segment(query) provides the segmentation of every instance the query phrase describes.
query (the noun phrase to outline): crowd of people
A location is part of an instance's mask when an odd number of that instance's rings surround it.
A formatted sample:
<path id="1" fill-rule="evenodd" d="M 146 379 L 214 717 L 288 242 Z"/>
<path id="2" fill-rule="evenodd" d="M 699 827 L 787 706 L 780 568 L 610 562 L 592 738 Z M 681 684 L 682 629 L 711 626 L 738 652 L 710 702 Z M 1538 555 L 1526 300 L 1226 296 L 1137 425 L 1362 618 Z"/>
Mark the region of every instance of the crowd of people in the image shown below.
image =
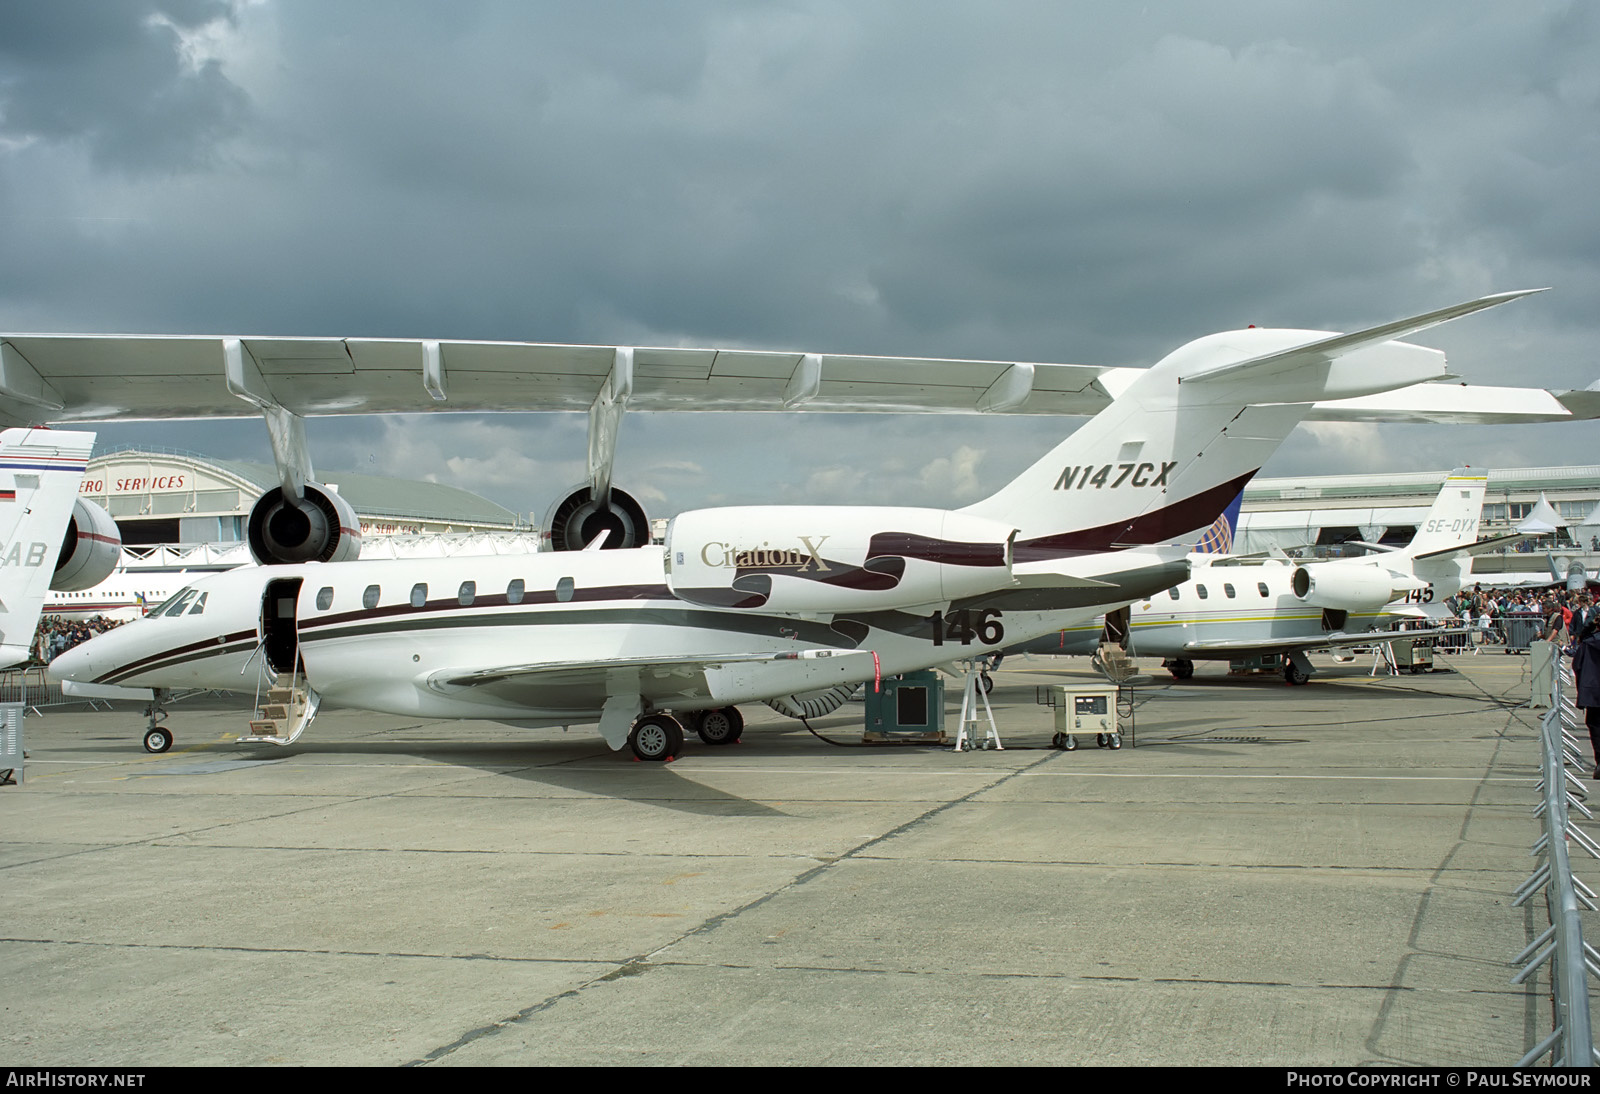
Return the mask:
<path id="1" fill-rule="evenodd" d="M 122 621 L 95 616 L 86 621 L 69 621 L 57 616 L 42 616 L 31 648 L 35 659 L 42 664 L 47 664 L 61 653 L 95 636 L 120 626 Z"/>
<path id="2" fill-rule="evenodd" d="M 1597 611 L 1593 598 L 1587 591 L 1557 590 L 1542 592 L 1487 590 L 1475 585 L 1472 590 L 1465 590 L 1445 602 L 1453 615 L 1482 631 L 1485 641 L 1505 642 L 1510 636 L 1508 621 L 1513 618 L 1528 621 L 1532 626 L 1531 638 L 1553 641 L 1563 645 L 1575 638 Z"/>

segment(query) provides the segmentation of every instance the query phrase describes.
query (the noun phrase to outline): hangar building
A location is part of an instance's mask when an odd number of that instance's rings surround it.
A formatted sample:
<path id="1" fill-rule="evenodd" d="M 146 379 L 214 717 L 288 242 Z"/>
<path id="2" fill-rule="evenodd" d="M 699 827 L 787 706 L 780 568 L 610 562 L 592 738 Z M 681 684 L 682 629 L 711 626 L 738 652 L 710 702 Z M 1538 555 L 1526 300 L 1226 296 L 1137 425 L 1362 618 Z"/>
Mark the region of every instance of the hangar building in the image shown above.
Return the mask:
<path id="1" fill-rule="evenodd" d="M 141 448 L 109 451 L 91 458 L 79 494 L 105 508 L 117 523 L 126 547 L 137 548 L 186 543 L 226 544 L 244 541 L 251 506 L 264 491 L 279 484 L 276 469 L 269 464 L 216 460 L 192 453 Z M 364 537 L 477 533 L 530 532 L 532 525 L 521 516 L 466 490 L 445 485 L 342 472 L 325 472 L 328 483 L 357 512 Z"/>

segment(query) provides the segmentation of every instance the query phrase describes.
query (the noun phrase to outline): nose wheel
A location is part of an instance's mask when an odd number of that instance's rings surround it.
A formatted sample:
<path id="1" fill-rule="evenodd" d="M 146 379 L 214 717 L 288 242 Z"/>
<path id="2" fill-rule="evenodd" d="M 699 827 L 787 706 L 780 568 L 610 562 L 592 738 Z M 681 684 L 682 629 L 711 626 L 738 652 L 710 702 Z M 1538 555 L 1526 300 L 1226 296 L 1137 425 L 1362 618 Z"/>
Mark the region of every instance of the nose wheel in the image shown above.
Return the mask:
<path id="1" fill-rule="evenodd" d="M 169 750 L 174 740 L 172 732 L 160 724 L 168 717 L 162 703 L 166 696 L 163 690 L 158 689 L 153 692 L 151 701 L 146 709 L 147 723 L 147 731 L 143 739 L 144 748 L 149 752 L 155 754 L 165 753 Z"/>

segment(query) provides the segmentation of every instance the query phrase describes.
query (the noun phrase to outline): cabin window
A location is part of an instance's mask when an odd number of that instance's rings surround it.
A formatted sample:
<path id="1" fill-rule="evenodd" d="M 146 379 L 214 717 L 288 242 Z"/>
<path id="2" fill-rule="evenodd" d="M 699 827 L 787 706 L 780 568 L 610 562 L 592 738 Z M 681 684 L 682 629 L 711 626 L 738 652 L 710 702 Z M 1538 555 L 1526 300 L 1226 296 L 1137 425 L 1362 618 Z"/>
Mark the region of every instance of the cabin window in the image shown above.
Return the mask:
<path id="1" fill-rule="evenodd" d="M 1197 592 L 1199 599 L 1203 600 L 1208 598 L 1208 591 L 1205 585 L 1199 584 L 1197 587 Z"/>
<path id="2" fill-rule="evenodd" d="M 362 599 L 363 607 L 368 610 L 375 609 L 378 605 L 380 598 L 380 586 L 375 584 L 369 586 L 364 590 Z"/>
<path id="3" fill-rule="evenodd" d="M 1235 587 L 1230 583 L 1225 583 L 1224 588 L 1225 596 L 1230 599 L 1235 598 L 1236 594 Z"/>
<path id="4" fill-rule="evenodd" d="M 508 604 L 519 604 L 523 601 L 525 592 L 525 583 L 523 579 L 514 579 L 508 584 L 506 595 Z"/>
<path id="5" fill-rule="evenodd" d="M 326 611 L 331 607 L 333 599 L 334 591 L 331 587 L 323 587 L 318 591 L 315 602 L 317 610 L 322 611 Z"/>
<path id="6" fill-rule="evenodd" d="M 412 607 L 420 608 L 425 606 L 427 599 L 427 583 L 418 583 L 414 585 L 410 595 L 410 603 Z"/>
<path id="7" fill-rule="evenodd" d="M 1269 594 L 1267 585 L 1263 582 L 1258 582 L 1257 586 L 1259 594 L 1263 598 L 1268 597 Z"/>
<path id="8" fill-rule="evenodd" d="M 458 603 L 462 606 L 471 606 L 475 600 L 475 581 L 465 581 L 461 583 L 458 592 Z"/>
<path id="9" fill-rule="evenodd" d="M 1172 600 L 1178 600 L 1180 597 L 1179 587 L 1175 586 L 1168 590 L 1168 594 Z"/>
<path id="10" fill-rule="evenodd" d="M 562 577 L 557 583 L 555 592 L 557 601 L 567 602 L 573 599 L 575 588 L 575 580 L 570 577 Z"/>

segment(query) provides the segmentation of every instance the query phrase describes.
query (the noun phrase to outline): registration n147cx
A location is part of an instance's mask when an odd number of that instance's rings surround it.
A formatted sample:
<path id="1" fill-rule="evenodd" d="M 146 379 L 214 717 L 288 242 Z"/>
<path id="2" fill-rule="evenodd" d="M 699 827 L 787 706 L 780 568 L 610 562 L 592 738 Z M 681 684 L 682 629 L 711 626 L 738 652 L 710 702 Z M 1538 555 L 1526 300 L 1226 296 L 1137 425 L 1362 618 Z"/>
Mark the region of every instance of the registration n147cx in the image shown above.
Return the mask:
<path id="1" fill-rule="evenodd" d="M 623 550 L 423 561 L 328 561 L 241 569 L 199 580 L 141 621 L 99 637 L 57 658 L 50 671 L 65 681 L 144 688 L 274 689 L 249 739 L 287 743 L 304 730 L 323 701 L 406 715 L 488 719 L 527 727 L 596 723 L 609 746 L 652 760 L 677 756 L 687 727 L 712 744 L 737 739 L 743 724 L 735 705 L 758 700 L 802 710 L 808 695 L 1003 649 L 1172 587 L 1188 576 L 1187 538 L 1208 527 L 1316 402 L 1373 395 L 1444 376 L 1443 353 L 1393 339 L 1522 295 L 1502 294 L 1353 334 L 1255 328 L 1211 335 L 1185 345 L 1136 377 L 1106 408 L 992 496 L 962 509 L 761 506 L 688 511 L 670 521 L 664 543 Z M 163 751 L 172 736 L 154 723 L 145 745 Z"/>

